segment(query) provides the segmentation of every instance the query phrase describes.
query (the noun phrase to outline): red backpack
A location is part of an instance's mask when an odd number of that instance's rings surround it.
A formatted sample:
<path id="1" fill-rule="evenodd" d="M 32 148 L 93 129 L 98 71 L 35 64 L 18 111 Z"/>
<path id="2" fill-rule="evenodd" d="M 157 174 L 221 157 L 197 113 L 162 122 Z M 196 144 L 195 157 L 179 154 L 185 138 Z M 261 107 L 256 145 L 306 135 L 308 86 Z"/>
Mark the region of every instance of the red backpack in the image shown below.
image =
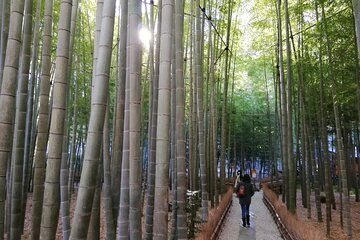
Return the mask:
<path id="1" fill-rule="evenodd" d="M 237 192 L 237 197 L 241 198 L 245 196 L 246 192 L 245 194 L 245 185 L 241 184 L 239 187 L 238 191 Z"/>

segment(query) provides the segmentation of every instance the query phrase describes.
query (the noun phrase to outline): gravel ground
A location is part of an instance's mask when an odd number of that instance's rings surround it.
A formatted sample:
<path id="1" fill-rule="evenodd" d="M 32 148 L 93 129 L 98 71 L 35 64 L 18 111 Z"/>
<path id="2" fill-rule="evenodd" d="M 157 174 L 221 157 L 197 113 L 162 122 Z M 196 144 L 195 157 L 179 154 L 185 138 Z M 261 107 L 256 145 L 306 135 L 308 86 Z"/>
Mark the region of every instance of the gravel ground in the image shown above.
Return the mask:
<path id="1" fill-rule="evenodd" d="M 252 202 L 250 206 L 250 228 L 246 228 L 242 227 L 241 210 L 238 199 L 233 194 L 233 200 L 232 205 L 228 214 L 227 218 L 224 223 L 225 224 L 220 235 L 218 239 L 223 240 L 235 240 L 239 239 L 244 240 L 278 240 L 282 238 L 272 217 L 263 202 L 263 193 L 262 191 L 256 192 L 252 199 Z"/>

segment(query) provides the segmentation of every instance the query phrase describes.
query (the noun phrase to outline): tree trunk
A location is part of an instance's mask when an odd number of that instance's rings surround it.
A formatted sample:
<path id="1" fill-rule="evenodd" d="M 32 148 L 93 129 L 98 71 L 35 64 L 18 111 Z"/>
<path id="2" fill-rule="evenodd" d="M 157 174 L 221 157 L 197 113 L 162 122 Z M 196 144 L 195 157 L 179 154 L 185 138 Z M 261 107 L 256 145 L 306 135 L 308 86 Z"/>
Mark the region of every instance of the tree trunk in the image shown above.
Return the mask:
<path id="1" fill-rule="evenodd" d="M 38 109 L 34 105 L 34 94 L 35 86 L 37 83 L 39 69 L 37 67 L 39 51 L 39 40 L 40 16 L 42 9 L 42 1 L 36 1 L 36 14 L 33 32 L 34 32 L 33 39 L 33 43 L 31 61 L 31 67 L 30 71 L 31 75 L 29 79 L 28 95 L 27 102 L 27 106 L 25 134 L 24 157 L 24 164 L 22 194 L 22 201 L 23 209 L 26 209 L 27 198 L 27 194 L 29 189 L 31 174 L 33 170 L 34 151 L 35 145 L 35 135 L 36 131 L 34 118 L 36 114 L 33 114 L 35 109 Z M 27 211 L 22 211 L 23 217 L 22 215 L 23 222 L 25 219 L 25 212 Z M 36 91 L 36 95 L 38 95 L 39 91 Z M 31 193 L 33 191 L 31 187 L 30 189 Z"/>
<path id="2" fill-rule="evenodd" d="M 120 37 L 119 41 L 118 58 L 118 71 L 117 82 L 116 109 L 114 110 L 115 116 L 113 145 L 111 167 L 111 188 L 112 194 L 114 226 L 116 226 L 119 212 L 120 191 L 121 181 L 121 172 L 123 149 L 122 150 L 123 144 L 124 116 L 125 94 L 126 72 L 126 55 L 127 35 L 128 13 L 128 1 L 123 0 L 120 2 L 121 14 L 121 20 L 119 30 Z"/>
<path id="3" fill-rule="evenodd" d="M 70 153 L 69 168 L 68 180 L 67 180 L 69 199 L 69 206 L 71 201 L 71 194 L 73 191 L 73 174 L 76 157 L 75 150 L 76 137 L 77 121 L 77 94 L 78 84 L 79 84 L 77 80 L 78 76 L 72 77 L 73 73 L 72 67 L 73 61 L 72 62 L 75 36 L 75 30 L 77 29 L 76 24 L 78 8 L 78 0 L 73 0 L 72 12 L 71 16 L 70 37 L 69 57 L 68 68 L 68 78 L 70 79 L 74 78 L 72 82 L 73 82 L 74 86 L 74 94 L 73 92 L 74 99 L 72 104 L 74 107 L 73 119 L 72 136 L 72 141 L 70 145 L 71 147 Z"/>
<path id="4" fill-rule="evenodd" d="M 326 111 L 324 87 L 323 65 L 322 54 L 323 38 L 320 34 L 319 39 L 319 57 L 320 79 L 320 119 L 321 124 L 320 128 L 321 136 L 321 145 L 323 150 L 323 154 L 325 169 L 325 175 L 324 173 L 325 181 L 325 186 L 326 208 L 326 233 L 329 237 L 330 233 L 330 221 L 332 220 L 331 211 L 331 204 L 332 200 L 335 204 L 334 197 L 330 168 L 329 151 L 327 124 L 326 118 L 327 114 Z M 316 5 L 316 14 L 317 22 L 319 22 L 318 15 L 318 8 Z M 322 31 L 322 25 L 320 25 Z"/>
<path id="5" fill-rule="evenodd" d="M 322 222 L 322 215 L 320 199 L 319 176 L 319 161 L 317 161 L 316 156 L 316 155 L 313 150 L 317 148 L 314 146 L 314 142 L 315 140 L 313 136 L 314 136 L 311 130 L 308 128 L 309 133 L 308 134 L 309 143 L 310 161 L 313 163 L 314 169 L 313 168 L 314 174 L 314 188 L 315 198 L 315 202 L 317 213 L 317 218 L 318 222 Z"/>
<path id="6" fill-rule="evenodd" d="M 101 175 L 102 169 L 102 165 L 100 160 L 99 162 L 98 171 L 96 179 L 96 183 L 95 192 L 93 197 L 93 201 L 91 211 L 89 226 L 86 239 L 89 240 L 96 240 L 100 239 L 100 209 L 101 189 L 101 179 L 102 173 Z"/>
<path id="7" fill-rule="evenodd" d="M 103 196 L 104 202 L 105 211 L 106 233 L 106 239 L 111 240 L 115 240 L 115 231 L 113 211 L 113 202 L 111 188 L 111 161 L 110 157 L 109 128 L 109 106 L 108 104 L 106 112 L 104 125 L 103 142 L 103 168 L 104 176 L 104 198 Z"/>
<path id="8" fill-rule="evenodd" d="M 68 151 L 67 136 L 66 131 L 67 127 L 65 127 L 64 135 L 63 140 L 63 152 L 61 162 L 60 183 L 60 207 L 61 215 L 62 231 L 62 235 L 64 240 L 68 240 L 70 235 L 70 204 L 69 200 L 68 181 L 69 174 L 67 161 L 68 159 Z"/>
<path id="9" fill-rule="evenodd" d="M 177 178 L 178 182 L 177 187 L 177 219 L 176 223 L 177 235 L 176 234 L 177 239 L 187 239 L 187 231 L 186 198 L 187 183 L 186 179 L 185 136 L 185 107 L 184 74 L 183 64 L 184 60 L 183 53 L 183 40 L 184 18 L 184 4 L 183 0 L 175 0 L 175 25 L 176 65 L 176 134 L 176 151 L 177 173 Z"/>
<path id="10" fill-rule="evenodd" d="M 71 200 L 71 196 L 74 191 L 74 178 L 76 159 L 77 158 L 76 151 L 76 145 L 77 141 L 76 140 L 78 136 L 77 134 L 78 124 L 77 120 L 78 112 L 77 114 L 78 104 L 77 100 L 78 90 L 78 84 L 75 79 L 74 81 L 75 87 L 74 91 L 74 95 L 73 106 L 74 104 L 73 117 L 72 140 L 70 146 L 71 146 L 70 155 L 70 159 L 68 185 L 68 193 L 70 197 L 69 201 Z"/>
<path id="11" fill-rule="evenodd" d="M 306 130 L 307 128 L 306 122 L 305 91 L 304 87 L 305 89 L 304 83 L 302 78 L 300 78 L 300 112 L 299 116 L 301 119 L 300 118 L 301 132 L 301 145 L 302 167 L 301 169 L 302 173 L 302 198 L 303 206 L 309 210 L 312 207 L 308 205 L 308 199 L 310 199 L 310 196 L 308 196 L 308 184 L 307 184 L 309 180 L 308 171 L 308 154 L 307 143 L 308 141 L 306 136 L 307 136 Z"/>
<path id="12" fill-rule="evenodd" d="M 196 17 L 197 15 L 196 24 L 196 44 L 195 42 L 196 50 L 195 62 L 196 70 L 197 94 L 197 106 L 198 140 L 198 151 L 200 163 L 200 171 L 201 193 L 201 215 L 202 221 L 206 221 L 208 214 L 208 195 L 207 184 L 206 169 L 205 150 L 204 121 L 203 98 L 203 66 L 201 57 L 202 53 L 201 33 L 200 14 L 200 9 L 196 7 Z M 200 6 L 199 0 L 197 0 L 197 6 Z"/>
<path id="13" fill-rule="evenodd" d="M 311 219 L 311 210 L 312 208 L 310 200 L 311 196 L 311 181 L 313 169 L 312 171 L 311 157 L 310 148 L 308 125 L 306 117 L 304 115 L 305 126 L 304 124 L 305 131 L 305 143 L 306 151 L 305 149 L 306 155 L 306 196 L 307 214 L 308 219 Z"/>
<path id="14" fill-rule="evenodd" d="M 115 0 L 104 1 L 101 25 L 101 33 L 99 41 L 99 58 L 96 65 L 93 91 L 91 114 L 89 121 L 89 126 L 85 150 L 85 154 L 78 195 L 73 222 L 78 223 L 73 225 L 73 228 L 71 232 L 70 239 L 81 239 L 86 238 L 88 232 L 91 209 L 92 206 L 97 183 L 97 179 L 92 176 L 99 174 L 98 172 L 101 150 L 102 132 L 104 125 L 105 115 L 107 103 L 107 97 L 109 90 L 109 77 L 114 27 L 115 5 Z"/>
<path id="15" fill-rule="evenodd" d="M 325 14 L 324 3 L 321 3 L 323 21 L 325 33 L 326 45 L 327 52 L 328 56 L 329 66 L 329 72 L 331 79 L 332 84 L 331 85 L 331 92 L 333 96 L 333 106 L 335 122 L 336 134 L 337 150 L 336 150 L 340 165 L 340 174 L 342 190 L 341 191 L 344 195 L 344 210 L 345 230 L 347 235 L 351 240 L 352 234 L 351 215 L 349 201 L 349 192 L 347 175 L 346 160 L 344 154 L 344 149 L 341 125 L 338 100 L 337 89 L 336 84 L 337 84 L 333 69 L 333 64 L 331 44 L 329 39 L 327 22 Z"/>
<path id="16" fill-rule="evenodd" d="M 358 59 L 360 59 L 360 2 L 357 0 L 352 0 L 353 10 L 354 18 L 355 22 L 356 38 L 358 54 Z"/>
<path id="17" fill-rule="evenodd" d="M 352 1 L 355 26 L 355 32 L 356 38 L 355 43 L 357 47 L 356 58 L 355 56 L 356 62 L 355 67 L 357 86 L 357 99 L 358 121 L 358 125 L 356 126 L 359 126 L 360 118 L 360 5 L 359 1 L 354 0 Z M 356 127 L 355 142 L 355 144 L 357 148 L 357 153 L 359 153 L 359 148 L 360 144 L 359 137 L 359 127 Z M 356 190 L 357 188 L 356 201 L 360 201 L 359 193 L 358 189 L 360 176 L 358 175 L 356 178 Z M 359 158 L 357 158 L 357 162 L 358 168 L 360 165 Z"/>
<path id="18" fill-rule="evenodd" d="M 2 113 L 0 117 L 0 196 L 0 212 L 5 213 L 6 188 L 10 186 L 6 180 L 8 160 L 11 158 L 11 154 L 13 139 L 13 132 L 16 101 L 17 77 L 18 72 L 21 40 L 21 35 L 23 19 L 24 5 L 24 1 L 17 2 L 14 2 L 11 9 L 10 18 L 9 37 L 7 42 L 6 55 L 5 59 L 0 98 L 0 109 L 2 109 Z M 4 235 L 4 218 L 5 214 L 0 214 L 0 239 L 3 239 Z"/>
<path id="19" fill-rule="evenodd" d="M 274 83 L 275 99 L 275 110 L 274 119 L 275 123 L 274 128 L 274 132 L 276 133 L 274 137 L 274 144 L 273 146 L 275 150 L 274 155 L 274 160 L 272 168 L 273 168 L 273 173 L 271 176 L 271 180 L 273 180 L 273 175 L 275 175 L 277 181 L 278 179 L 278 165 L 277 156 L 281 155 L 282 152 L 280 148 L 280 155 L 278 152 L 278 146 L 282 144 L 281 135 L 280 121 L 281 117 L 281 107 L 280 105 L 281 103 L 279 95 L 281 91 L 280 90 L 280 82 L 281 76 L 280 78 L 281 73 L 280 64 L 280 41 L 279 30 L 281 21 L 278 20 L 279 17 L 278 8 L 279 7 L 275 6 L 277 17 L 277 30 L 275 34 L 274 38 L 277 39 L 277 44 L 275 50 L 275 56 L 276 68 L 273 72 Z M 275 5 L 277 5 L 276 3 L 275 1 Z"/>
<path id="20" fill-rule="evenodd" d="M 99 47 L 98 47 L 100 39 L 101 30 L 103 14 L 104 0 L 97 0 L 96 14 L 95 31 L 94 37 L 93 56 L 93 69 L 92 73 L 91 92 L 93 92 L 94 84 L 95 77 L 96 73 L 97 64 L 99 56 Z M 89 27 L 89 33 L 90 31 L 90 25 Z M 93 95 L 93 93 L 91 96 L 92 99 Z M 88 18 L 89 20 L 89 15 Z"/>
<path id="21" fill-rule="evenodd" d="M 58 36 L 58 43 L 56 57 L 56 67 L 53 92 L 54 99 L 52 105 L 49 141 L 48 156 L 46 170 L 44 196 L 40 234 L 40 238 L 47 239 L 51 239 L 55 238 L 58 221 L 60 200 L 60 173 L 62 153 L 64 129 L 64 126 L 66 107 L 67 75 L 69 46 L 71 13 L 72 1 L 68 0 L 62 0 L 60 4 L 61 9 L 60 14 Z"/>
<path id="22" fill-rule="evenodd" d="M 0 31 L 1 29 L 0 38 L 0 86 L 0 90 L 1 90 L 3 75 L 5 59 L 7 46 L 9 30 L 10 14 L 10 0 L 2 0 L 2 5 L 0 10 L 1 12 L 1 20 Z"/>
<path id="23" fill-rule="evenodd" d="M 222 105 L 221 128 L 221 141 L 220 164 L 220 193 L 222 196 L 225 192 L 225 183 L 224 185 L 225 177 L 225 154 L 227 145 L 226 140 L 227 140 L 226 131 L 228 126 L 227 121 L 227 114 L 228 116 L 227 109 L 228 88 L 229 74 L 228 68 L 229 60 L 229 46 L 230 36 L 232 9 L 232 1 L 229 1 L 228 8 L 227 36 L 226 40 L 225 53 L 225 75 L 223 88 Z"/>
<path id="24" fill-rule="evenodd" d="M 117 239 L 129 239 L 129 179 L 129 120 L 129 90 L 129 86 L 128 63 L 129 65 L 128 57 L 129 55 L 127 50 L 126 71 L 125 98 L 124 113 L 124 129 L 123 150 L 121 172 L 121 180 L 120 199 L 120 203 L 118 217 L 117 226 Z"/>
<path id="25" fill-rule="evenodd" d="M 189 133 L 189 161 L 190 165 L 189 169 L 190 173 L 190 188 L 192 191 L 197 190 L 199 185 L 198 182 L 198 173 L 197 154 L 196 150 L 197 142 L 197 127 L 196 108 L 197 110 L 196 103 L 196 72 L 197 70 L 195 66 L 195 46 L 194 48 L 195 42 L 195 21 L 191 17 L 191 29 L 192 29 L 191 33 L 190 64 L 190 89 L 189 91 L 190 97 L 189 103 L 190 101 Z M 194 0 L 191 0 L 191 15 L 194 16 L 194 12 L 197 7 L 194 6 Z"/>
<path id="26" fill-rule="evenodd" d="M 150 132 L 149 137 L 149 155 L 148 164 L 147 187 L 147 196 L 146 217 L 145 226 L 144 239 L 152 239 L 153 233 L 153 226 L 154 204 L 155 180 L 156 140 L 157 122 L 158 98 L 158 91 L 159 69 L 160 47 L 160 41 L 161 15 L 162 1 L 160 0 L 158 4 L 158 18 L 156 40 L 155 67 L 153 67 L 154 61 L 154 46 L 152 41 L 150 48 L 150 55 L 151 93 L 151 115 L 149 123 Z M 150 23 L 152 32 L 154 37 L 154 7 L 154 3 L 152 0 L 150 11 Z"/>
<path id="27" fill-rule="evenodd" d="M 164 0 L 162 5 L 161 40 L 160 54 L 159 97 L 162 101 L 159 101 L 158 110 L 156 142 L 156 165 L 155 188 L 154 220 L 155 223 L 153 231 L 153 239 L 168 239 L 168 196 L 169 180 L 168 176 L 169 166 L 169 155 L 168 151 L 170 138 L 169 129 L 170 122 L 171 74 L 171 38 L 174 2 L 170 0 Z"/>
<path id="28" fill-rule="evenodd" d="M 64 240 L 68 240 L 70 236 L 70 208 L 71 192 L 69 196 L 69 168 L 68 164 L 69 150 L 69 132 L 70 134 L 69 125 L 70 114 L 67 108 L 65 115 L 64 133 L 63 146 L 63 151 L 61 164 L 60 183 L 60 187 L 61 191 L 60 194 L 61 202 L 60 206 L 61 210 L 61 215 L 63 238 Z M 73 0 L 72 3 L 70 31 L 69 45 L 69 49 L 67 73 L 66 73 L 70 83 L 73 75 L 72 64 L 73 54 L 75 34 L 77 13 L 78 9 L 78 0 Z M 66 97 L 68 102 L 67 105 L 70 105 L 70 100 L 71 96 L 69 87 L 67 87 L 67 91 Z M 77 76 L 74 77 L 76 80 Z M 72 103 L 75 105 L 77 103 Z"/>
<path id="29" fill-rule="evenodd" d="M 289 177 L 288 154 L 288 127 L 287 108 L 286 87 L 284 68 L 283 52 L 282 35 L 282 31 L 281 8 L 281 0 L 278 0 L 278 33 L 279 55 L 280 73 L 280 102 L 281 108 L 280 106 L 281 118 L 281 149 L 283 178 L 284 190 L 283 199 L 288 205 L 289 199 L 288 197 L 289 193 L 289 182 L 288 184 Z"/>
<path id="30" fill-rule="evenodd" d="M 286 34 L 286 39 L 287 61 L 287 109 L 286 111 L 287 115 L 287 128 L 286 132 L 287 136 L 287 151 L 288 173 L 288 185 L 289 185 L 287 194 L 288 198 L 287 206 L 290 212 L 295 213 L 296 211 L 296 167 L 295 160 L 293 154 L 293 136 L 292 131 L 293 133 L 292 112 L 292 64 L 291 57 L 290 34 L 290 21 L 288 7 L 288 0 L 284 0 L 285 8 L 285 12 Z"/>
<path id="31" fill-rule="evenodd" d="M 129 78 L 130 96 L 129 103 L 130 113 L 129 136 L 129 155 L 130 167 L 129 184 L 130 206 L 129 218 L 130 224 L 130 239 L 140 239 L 141 237 L 141 201 L 141 182 L 142 176 L 141 172 L 140 135 L 141 123 L 140 125 L 141 115 L 140 101 L 141 95 L 140 79 L 141 59 L 141 47 L 138 36 L 138 26 L 141 22 L 141 1 L 129 1 Z"/>
<path id="32" fill-rule="evenodd" d="M 161 34 L 160 34 L 162 14 L 161 7 L 162 9 L 162 1 L 160 0 L 158 4 L 158 18 L 156 40 L 155 66 L 153 71 L 151 88 L 152 93 L 151 96 L 151 120 L 149 124 L 151 123 L 150 129 L 149 142 L 150 140 L 149 149 L 148 169 L 147 184 L 147 196 L 146 217 L 145 226 L 144 239 L 152 239 L 153 235 L 153 226 L 154 204 L 155 182 L 155 177 L 156 145 L 157 120 L 158 100 L 159 69 L 160 47 L 160 42 Z M 152 1 L 150 17 L 152 31 L 154 34 L 154 19 L 153 7 L 154 2 Z M 154 52 L 154 47 L 152 43 L 149 50 Z M 150 57 L 151 64 L 150 69 L 152 68 L 153 62 Z M 151 75 L 152 70 L 150 72 Z"/>
<path id="33" fill-rule="evenodd" d="M 3 55 L 2 43 L 3 41 L 3 33 L 2 28 L 3 30 L 3 24 L 2 26 L 4 16 L 3 14 L 4 4 L 5 0 L 0 0 L 0 10 L 1 14 L 0 19 L 0 91 L 1 89 L 1 82 L 3 70 L 3 59 L 5 55 Z"/>
<path id="34" fill-rule="evenodd" d="M 32 215 L 33 216 L 31 228 L 32 231 L 31 238 L 33 240 L 39 239 L 40 235 L 40 225 L 41 221 L 44 186 L 45 167 L 47 146 L 49 127 L 49 100 L 50 82 L 51 60 L 52 19 L 53 7 L 53 1 L 46 1 L 45 4 L 44 17 L 43 36 L 42 59 L 40 85 L 39 100 L 38 123 L 36 146 L 34 161 L 34 177 L 33 184 L 34 188 L 33 192 Z"/>
<path id="35" fill-rule="evenodd" d="M 32 27 L 32 12 L 33 0 L 26 0 L 25 2 L 24 25 L 22 47 L 22 51 L 20 57 L 17 94 L 14 133 L 14 138 L 12 160 L 13 171 L 12 176 L 11 214 L 10 239 L 20 239 L 23 231 L 23 218 L 24 214 L 22 212 L 26 210 L 21 208 L 23 207 L 22 201 L 23 199 L 22 195 L 24 160 L 25 131 L 27 106 L 29 69 L 30 65 L 30 57 L 31 51 L 30 47 L 31 43 Z"/>
<path id="36" fill-rule="evenodd" d="M 217 131 L 216 100 L 216 96 L 215 73 L 215 68 L 214 64 L 215 58 L 214 47 L 213 43 L 216 35 L 212 36 L 211 24 L 209 26 L 209 35 L 210 61 L 210 90 L 210 107 L 211 111 L 210 132 L 210 161 L 211 166 L 210 179 L 210 183 L 211 189 L 210 194 L 210 198 L 213 206 L 215 205 L 215 201 L 218 197 L 217 190 L 217 137 Z"/>
<path id="37" fill-rule="evenodd" d="M 177 206 L 177 172 L 176 149 L 176 98 L 177 100 L 176 93 L 176 67 L 175 63 L 176 59 L 175 34 L 175 8 L 174 6 L 172 17 L 173 17 L 172 22 L 173 26 L 172 27 L 172 31 L 171 36 L 172 34 L 171 63 L 171 96 L 170 119 L 170 129 L 171 127 L 170 134 L 170 162 L 171 196 L 171 212 L 172 210 L 171 219 L 172 223 L 171 224 L 171 238 L 176 240 L 176 236 Z M 174 5 L 175 7 L 175 0 Z"/>
<path id="38" fill-rule="evenodd" d="M 0 18 L 0 47 L 1 45 L 2 39 L 1 35 L 2 37 L 2 32 L 3 24 L 2 26 L 3 18 L 3 14 Z M 2 12 L 4 5 L 4 0 L 0 0 L 0 12 L 3 13 L 3 10 Z M 1 87 L 1 83 L 0 81 L 0 85 Z M 1 53 L 1 49 L 0 51 Z"/>

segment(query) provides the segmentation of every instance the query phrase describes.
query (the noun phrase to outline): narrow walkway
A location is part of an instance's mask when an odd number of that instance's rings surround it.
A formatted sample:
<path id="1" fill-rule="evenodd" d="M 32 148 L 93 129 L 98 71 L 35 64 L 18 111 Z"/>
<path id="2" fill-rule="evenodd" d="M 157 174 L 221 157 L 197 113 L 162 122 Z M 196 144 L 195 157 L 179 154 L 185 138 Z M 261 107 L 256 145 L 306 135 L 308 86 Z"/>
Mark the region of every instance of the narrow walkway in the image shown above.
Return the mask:
<path id="1" fill-rule="evenodd" d="M 238 199 L 234 195 L 232 205 L 230 208 L 227 218 L 224 223 L 225 225 L 222 230 L 220 234 L 218 239 L 223 240 L 278 240 L 282 239 L 282 238 L 272 217 L 269 211 L 263 202 L 263 193 L 261 190 L 260 192 L 256 192 L 252 199 L 252 202 L 250 206 L 250 228 L 246 228 L 242 227 L 241 210 Z"/>

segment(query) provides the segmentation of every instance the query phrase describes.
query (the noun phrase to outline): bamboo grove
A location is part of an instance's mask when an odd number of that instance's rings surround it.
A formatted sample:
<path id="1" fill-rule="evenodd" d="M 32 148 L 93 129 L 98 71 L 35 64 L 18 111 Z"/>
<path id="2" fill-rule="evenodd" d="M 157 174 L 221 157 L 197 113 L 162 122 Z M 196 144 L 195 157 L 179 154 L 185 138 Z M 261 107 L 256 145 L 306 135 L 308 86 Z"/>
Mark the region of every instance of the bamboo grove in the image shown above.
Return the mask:
<path id="1" fill-rule="evenodd" d="M 290 212 L 296 213 L 298 195 L 311 218 L 311 207 L 316 207 L 318 222 L 325 221 L 327 234 L 331 231 L 331 209 L 341 209 L 344 230 L 350 240 L 352 234 L 350 202 L 359 200 L 359 152 L 360 88 L 359 69 L 360 47 L 360 3 L 356 0 L 253 0 L 249 1 L 233 0 L 157 0 L 96 0 L 26 0 L 22 1 L 0 0 L 0 205 L 0 239 L 58 239 L 187 239 L 195 236 L 193 217 L 199 216 L 201 222 L 205 222 L 211 209 L 217 206 L 235 172 L 240 169 L 245 173 L 257 173 L 258 179 L 269 176 L 282 181 L 284 188 L 282 197 Z M 198 194 L 200 202 L 193 209 L 189 198 Z M 320 199 L 324 194 L 326 201 L 326 212 L 322 213 Z M 341 206 L 335 204 L 335 194 L 340 194 Z M 310 196 L 315 196 L 316 206 L 311 205 Z"/>

